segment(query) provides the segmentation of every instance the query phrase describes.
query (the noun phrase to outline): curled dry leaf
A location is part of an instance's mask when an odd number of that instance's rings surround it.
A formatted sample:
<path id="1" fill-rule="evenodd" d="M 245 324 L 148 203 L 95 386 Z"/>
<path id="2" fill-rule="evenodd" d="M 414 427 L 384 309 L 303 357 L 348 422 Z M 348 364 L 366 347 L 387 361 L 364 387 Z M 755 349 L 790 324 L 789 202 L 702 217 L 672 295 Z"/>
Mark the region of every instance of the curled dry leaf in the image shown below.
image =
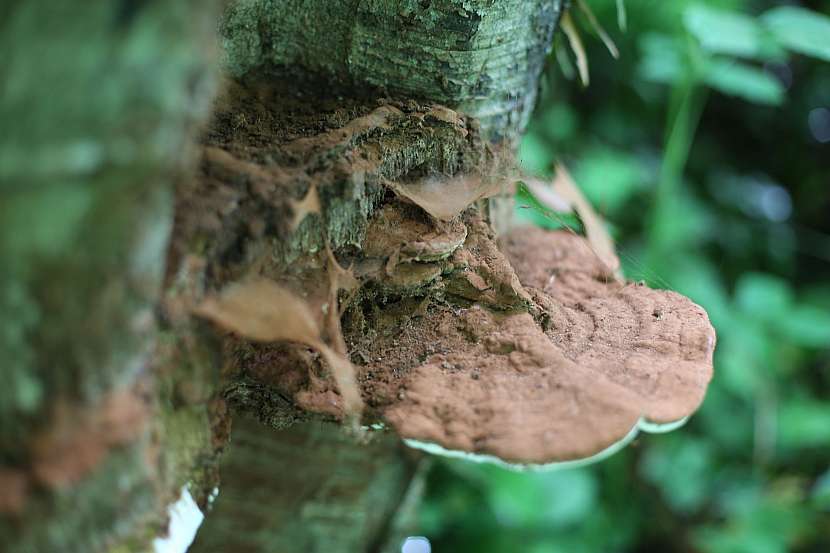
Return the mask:
<path id="1" fill-rule="evenodd" d="M 259 279 L 248 282 L 230 285 L 218 296 L 206 298 L 196 309 L 196 314 L 209 319 L 225 329 L 248 339 L 261 342 L 269 342 L 285 340 L 311 344 L 319 340 L 319 329 L 314 317 L 306 303 L 286 289 L 268 280 Z"/>
<path id="2" fill-rule="evenodd" d="M 556 191 L 551 188 L 549 184 L 539 179 L 531 177 L 522 177 L 521 181 L 526 187 L 537 201 L 545 207 L 555 212 L 567 214 L 573 212 L 573 206 L 571 201 Z"/>
<path id="3" fill-rule="evenodd" d="M 297 155 L 311 151 L 319 153 L 346 146 L 356 139 L 380 129 L 389 130 L 395 120 L 404 116 L 403 112 L 391 105 L 384 105 L 361 117 L 354 119 L 344 126 L 312 137 L 305 137 L 294 140 L 283 147 L 285 151 Z"/>
<path id="4" fill-rule="evenodd" d="M 319 351 L 329 365 L 333 376 L 343 398 L 345 410 L 348 415 L 357 416 L 362 410 L 362 402 L 355 379 L 354 370 L 350 362 L 321 340 L 319 326 L 307 303 L 288 290 L 269 280 L 259 279 L 247 282 L 230 285 L 220 295 L 206 299 L 193 311 L 198 315 L 212 321 L 224 329 L 235 333 L 246 339 L 261 342 L 288 341 L 300 342 Z"/>
<path id="5" fill-rule="evenodd" d="M 336 259 L 327 243 L 326 248 L 330 285 L 332 290 L 335 295 L 339 290 L 343 290 L 350 293 L 360 287 L 360 281 L 355 277 L 351 268 L 346 269 L 341 266 Z"/>
<path id="6" fill-rule="evenodd" d="M 328 244 L 326 244 L 327 264 L 327 271 L 329 279 L 328 310 L 326 314 L 326 322 L 329 339 L 334 342 L 334 349 L 345 358 L 348 353 L 342 334 L 340 323 L 341 310 L 338 305 L 338 294 L 341 289 L 350 293 L 346 305 L 350 302 L 361 283 L 354 276 L 351 270 L 344 269 L 337 261 Z"/>
<path id="7" fill-rule="evenodd" d="M 467 136 L 466 124 L 463 117 L 457 112 L 443 106 L 435 105 L 425 115 L 425 117 L 430 117 L 435 119 L 452 125 L 461 130 L 463 135 Z"/>
<path id="8" fill-rule="evenodd" d="M 615 59 L 619 59 L 619 51 L 616 45 L 599 22 L 585 0 L 577 0 L 579 8 L 585 15 L 589 22 L 605 45 L 608 50 Z"/>
<path id="9" fill-rule="evenodd" d="M 586 53 L 578 31 L 569 13 L 566 12 L 562 17 L 561 22 L 561 27 L 567 38 L 571 49 L 574 53 L 579 74 L 583 86 L 588 86 L 589 82 L 589 74 L 587 54 Z"/>
<path id="10" fill-rule="evenodd" d="M 452 177 L 428 177 L 414 183 L 388 183 L 398 196 L 409 200 L 419 206 L 436 219 L 448 221 L 454 218 L 475 202 L 481 199 L 494 196 L 501 192 L 502 183 L 497 181 L 493 182 L 484 179 L 479 175 L 460 175 Z"/>
<path id="11" fill-rule="evenodd" d="M 557 163 L 553 186 L 553 191 L 563 198 L 571 203 L 585 226 L 585 231 L 592 250 L 603 264 L 614 274 L 618 281 L 622 281 L 619 259 L 616 254 L 614 244 L 601 217 L 597 214 L 576 185 L 565 167 Z"/>

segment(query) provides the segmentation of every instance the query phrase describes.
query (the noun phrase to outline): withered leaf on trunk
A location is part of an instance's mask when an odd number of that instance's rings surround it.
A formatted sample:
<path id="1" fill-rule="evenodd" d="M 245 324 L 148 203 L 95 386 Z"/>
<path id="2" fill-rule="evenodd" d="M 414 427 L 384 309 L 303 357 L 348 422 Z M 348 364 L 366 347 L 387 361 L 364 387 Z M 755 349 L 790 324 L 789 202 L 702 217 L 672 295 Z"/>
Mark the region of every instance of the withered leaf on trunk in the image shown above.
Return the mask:
<path id="1" fill-rule="evenodd" d="M 363 404 L 357 386 L 352 365 L 346 358 L 324 343 L 320 336 L 320 329 L 307 303 L 285 288 L 267 279 L 258 279 L 228 286 L 220 295 L 206 298 L 193 312 L 212 321 L 224 329 L 233 332 L 246 339 L 261 342 L 290 341 L 303 343 L 319 351 L 328 364 L 342 396 L 346 413 L 355 417 L 361 412 Z"/>
<path id="2" fill-rule="evenodd" d="M 407 199 L 419 206 L 436 219 L 447 221 L 451 220 L 477 201 L 498 194 L 502 188 L 502 183 L 497 181 L 489 181 L 478 175 L 461 175 L 452 177 L 426 177 L 414 183 L 388 183 L 397 195 Z"/>

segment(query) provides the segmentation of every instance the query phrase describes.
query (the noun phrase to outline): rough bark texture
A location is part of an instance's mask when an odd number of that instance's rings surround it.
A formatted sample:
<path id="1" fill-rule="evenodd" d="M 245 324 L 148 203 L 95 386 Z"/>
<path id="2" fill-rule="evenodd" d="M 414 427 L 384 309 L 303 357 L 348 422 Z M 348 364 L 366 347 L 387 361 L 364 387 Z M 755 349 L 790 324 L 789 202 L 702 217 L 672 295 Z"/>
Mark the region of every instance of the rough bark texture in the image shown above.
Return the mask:
<path id="1" fill-rule="evenodd" d="M 154 311 L 163 274 L 164 253 L 172 221 L 172 183 L 177 172 L 188 165 L 192 125 L 205 115 L 214 87 L 216 6 L 211 2 L 181 1 L 112 2 L 103 0 L 69 4 L 28 0 L 5 2 L 0 10 L 0 45 L 5 53 L 0 64 L 0 300 L 0 484 L 4 498 L 0 505 L 0 541 L 4 550 L 26 553 L 117 549 L 132 541 L 140 551 L 163 522 L 163 508 L 176 488 L 192 477 L 188 450 L 203 448 L 200 435 L 185 430 L 171 442 L 167 440 L 181 421 L 167 400 L 169 393 L 150 374 L 155 337 Z"/>
<path id="2" fill-rule="evenodd" d="M 405 449 L 394 435 L 385 434 L 377 436 L 367 444 L 358 443 L 335 425 L 317 422 L 304 423 L 277 432 L 254 421 L 240 419 L 235 422 L 232 447 L 223 461 L 223 486 L 215 508 L 191 549 L 191 553 L 213 553 L 303 552 L 312 553 L 351 552 L 398 553 L 402 526 L 408 525 L 407 498 L 417 496 L 420 485 L 419 456 Z"/>
<path id="3" fill-rule="evenodd" d="M 468 174 L 495 162 L 495 155 L 480 138 L 475 122 L 440 106 L 385 97 L 341 95 L 336 101 L 319 92 L 315 81 L 287 86 L 260 80 L 229 84 L 216 102 L 213 120 L 204 136 L 198 172 L 178 189 L 175 227 L 168 260 L 167 292 L 162 303 L 163 319 L 180 337 L 184 331 L 190 339 L 173 346 L 180 358 L 188 348 L 210 349 L 209 334 L 201 332 L 187 313 L 206 294 L 258 274 L 284 284 L 309 303 L 321 323 L 330 300 L 328 247 L 346 267 L 380 242 L 366 238 L 378 207 L 395 200 L 389 184 L 430 175 Z M 367 448 L 332 422 L 342 417 L 341 400 L 320 359 L 306 348 L 291 344 L 257 345 L 229 336 L 224 341 L 222 396 L 236 412 L 249 412 L 278 434 L 253 430 L 253 422 L 234 432 L 215 510 L 208 517 L 195 551 L 291 551 L 287 544 L 301 543 L 311 551 L 395 551 L 406 518 L 399 513 L 405 490 L 416 488 L 417 455 L 404 455 L 400 441 L 390 435 L 378 436 Z M 411 294 L 423 285 L 417 270 L 386 281 L 384 294 Z M 281 493 L 264 506 L 259 489 Z M 308 209 L 309 194 L 319 197 L 319 212 Z M 324 501 L 330 502 L 326 516 L 315 516 Z M 295 503 L 284 503 L 280 497 L 297 497 Z M 286 431 L 293 423 L 316 420 Z M 360 270 L 377 271 L 372 262 Z"/>
<path id="4" fill-rule="evenodd" d="M 272 71 L 275 75 L 294 74 L 299 70 L 316 72 L 340 82 L 374 86 L 392 93 L 437 102 L 460 110 L 479 119 L 488 136 L 515 138 L 526 123 L 535 101 L 538 76 L 552 43 L 552 36 L 562 10 L 562 0 L 326 0 L 244 0 L 231 5 L 223 22 L 222 33 L 227 65 L 232 75 L 241 76 L 252 71 Z"/>

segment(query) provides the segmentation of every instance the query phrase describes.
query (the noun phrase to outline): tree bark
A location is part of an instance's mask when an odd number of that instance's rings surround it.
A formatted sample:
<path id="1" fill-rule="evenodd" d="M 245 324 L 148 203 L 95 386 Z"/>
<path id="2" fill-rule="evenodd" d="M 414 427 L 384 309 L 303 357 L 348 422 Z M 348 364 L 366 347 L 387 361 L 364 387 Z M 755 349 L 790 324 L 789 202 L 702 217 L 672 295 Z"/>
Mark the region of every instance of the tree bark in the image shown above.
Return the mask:
<path id="1" fill-rule="evenodd" d="M 404 528 L 411 526 L 412 508 L 422 483 L 423 467 L 419 456 L 404 448 L 393 435 L 385 434 L 366 444 L 358 443 L 334 424 L 319 422 L 308 422 L 277 431 L 245 418 L 235 421 L 233 444 L 222 463 L 222 489 L 213 510 L 190 550 L 194 552 L 279 552 L 301 551 L 311 553 L 341 551 L 371 552 L 398 551 Z"/>
<path id="2" fill-rule="evenodd" d="M 13 54 L 0 63 L 0 127 L 14 130 L 0 135 L 0 354 L 4 387 L 0 388 L 0 540 L 12 551 L 150 551 L 169 526 L 166 507 L 186 490 L 207 511 L 217 482 L 217 456 L 228 440 L 229 410 L 250 412 L 277 432 L 268 432 L 249 421 L 239 426 L 223 472 L 226 483 L 195 551 L 392 551 L 406 519 L 402 506 L 417 495 L 418 461 L 389 435 L 363 446 L 342 435 L 329 414 L 308 415 L 289 394 L 298 391 L 286 364 L 320 372 L 320 361 L 301 348 L 258 347 L 217 334 L 189 313 L 205 294 L 253 273 L 281 279 L 312 297 L 308 283 L 325 275 L 327 247 L 342 261 L 364 248 L 367 223 L 390 194 L 386 183 L 434 174 L 449 176 L 478 172 L 496 162 L 490 140 L 512 150 L 532 108 L 538 80 L 562 6 L 561 0 L 239 0 L 220 19 L 216 2 L 92 1 L 67 8 L 40 1 L 12 2 L 0 9 L 0 47 Z M 223 64 L 233 79 L 210 109 L 217 70 L 214 45 L 218 23 Z M 213 121 L 195 150 L 193 137 L 211 108 Z M 319 195 L 319 214 L 304 204 L 313 188 Z M 255 490 L 275 490 L 265 499 Z"/>
<path id="3" fill-rule="evenodd" d="M 172 183 L 191 162 L 193 126 L 205 117 L 215 87 L 217 6 L 213 2 L 179 1 L 114 2 L 101 0 L 70 4 L 28 0 L 5 2 L 0 10 L 0 44 L 6 54 L 0 65 L 0 249 L 0 463 L 0 537 L 4 550 L 19 552 L 141 550 L 166 521 L 164 508 L 192 476 L 193 460 L 185 460 L 207 434 L 208 426 L 184 442 L 169 439 L 169 435 L 189 424 L 170 410 L 168 393 L 151 371 L 157 336 L 154 313 L 161 286 L 166 245 L 172 224 Z M 189 417 L 207 419 L 207 413 L 193 413 Z"/>

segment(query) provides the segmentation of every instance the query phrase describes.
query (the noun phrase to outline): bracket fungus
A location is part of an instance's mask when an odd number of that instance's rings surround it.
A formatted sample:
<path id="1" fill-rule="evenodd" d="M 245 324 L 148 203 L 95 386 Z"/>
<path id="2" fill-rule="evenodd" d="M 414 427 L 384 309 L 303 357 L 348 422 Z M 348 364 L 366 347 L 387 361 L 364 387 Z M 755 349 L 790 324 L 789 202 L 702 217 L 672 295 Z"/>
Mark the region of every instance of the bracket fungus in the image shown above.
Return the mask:
<path id="1" fill-rule="evenodd" d="M 571 232 L 517 227 L 498 240 L 478 208 L 472 207 L 450 221 L 442 221 L 401 200 L 392 200 L 376 211 L 368 225 L 363 251 L 351 261 L 361 286 L 339 310 L 329 302 L 328 312 L 343 313 L 342 336 L 329 331 L 329 339 L 341 340 L 355 368 L 321 341 L 319 327 L 311 323 L 299 325 L 291 317 L 310 322 L 324 313 L 312 314 L 299 298 L 261 281 L 226 291 L 219 299 L 207 299 L 198 312 L 253 341 L 292 340 L 297 348 L 312 346 L 329 365 L 340 396 L 313 376 L 315 362 L 296 363 L 303 355 L 260 351 L 242 363 L 268 364 L 272 384 L 284 396 L 292 396 L 299 409 L 344 419 L 359 413 L 356 383 L 365 406 L 363 423 L 389 426 L 409 445 L 432 453 L 503 464 L 518 469 L 556 468 L 596 461 L 619 450 L 641 431 L 664 432 L 681 425 L 700 405 L 711 377 L 715 334 L 704 310 L 679 294 L 619 280 L 607 261 L 599 259 L 589 241 Z M 242 366 L 245 374 L 263 374 L 262 367 Z M 311 385 L 303 386 L 298 371 L 311 373 Z"/>
<path id="2" fill-rule="evenodd" d="M 225 398 L 235 407 L 248 410 L 270 425 L 280 427 L 313 417 L 391 429 L 409 445 L 432 452 L 529 468 L 569 466 L 612 454 L 641 431 L 665 431 L 681 425 L 700 405 L 711 377 L 715 334 L 704 310 L 679 294 L 627 282 L 618 274 L 619 263 L 602 225 L 562 168 L 552 191 L 585 222 L 587 239 L 569 232 L 517 227 L 497 237 L 488 219 L 500 200 L 491 200 L 510 179 L 499 158 L 480 141 L 473 126 L 427 106 L 402 105 L 366 108 L 349 124 L 308 137 L 284 139 L 276 154 L 256 155 L 259 142 L 232 148 L 233 156 L 209 156 L 202 168 L 213 187 L 179 200 L 207 206 L 227 206 L 226 195 L 242 198 L 246 183 L 270 182 L 269 189 L 292 192 L 235 202 L 221 216 L 230 230 L 247 228 L 243 222 L 256 217 L 269 222 L 281 250 L 260 232 L 232 240 L 197 222 L 179 221 L 179 227 L 198 236 L 179 243 L 215 243 L 212 287 L 225 292 L 207 298 L 196 311 L 233 334 L 226 345 Z M 421 166 L 429 152 L 445 152 L 429 141 L 440 136 L 458 150 L 436 171 Z M 400 137 L 415 132 L 417 150 L 402 151 Z M 269 156 L 292 161 L 277 171 Z M 355 232 L 343 233 L 343 220 L 352 221 Z M 381 151 L 399 161 L 394 164 L 382 163 Z M 235 255 L 223 254 L 222 244 L 233 245 Z M 229 259 L 239 259 L 237 267 L 222 266 Z M 271 172 L 249 168 L 258 163 Z"/>
<path id="3" fill-rule="evenodd" d="M 427 342 L 442 345 L 409 372 L 398 400 L 384 411 L 385 417 L 410 446 L 433 453 L 532 469 L 574 466 L 602 459 L 628 444 L 640 431 L 665 432 L 681 426 L 700 404 L 711 376 L 715 335 L 704 310 L 675 292 L 651 290 L 643 285 L 617 282 L 607 267 L 597 259 L 587 241 L 568 232 L 526 228 L 512 231 L 502 241 L 503 252 L 533 302 L 527 311 L 497 311 L 475 304 L 467 308 L 436 309 L 410 330 L 414 335 L 428 333 Z"/>

